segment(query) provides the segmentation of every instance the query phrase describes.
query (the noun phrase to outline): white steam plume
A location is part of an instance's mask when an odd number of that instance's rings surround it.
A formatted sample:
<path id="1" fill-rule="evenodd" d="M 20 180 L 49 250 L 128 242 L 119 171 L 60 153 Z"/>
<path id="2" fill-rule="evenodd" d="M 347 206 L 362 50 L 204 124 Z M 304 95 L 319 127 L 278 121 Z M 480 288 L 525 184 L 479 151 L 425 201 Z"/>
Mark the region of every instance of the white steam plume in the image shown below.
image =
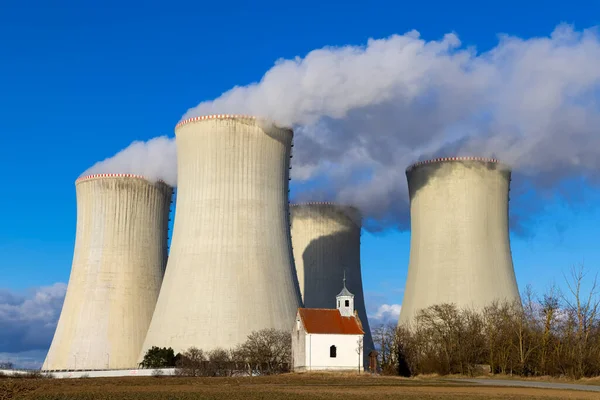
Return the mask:
<path id="1" fill-rule="evenodd" d="M 440 41 L 423 41 L 415 31 L 379 40 L 369 40 L 367 46 L 316 49 L 303 58 L 279 61 L 258 83 L 232 89 L 213 101 L 203 103 L 188 111 L 184 118 L 203 114 L 222 113 L 254 114 L 269 117 L 283 124 L 297 126 L 293 176 L 297 180 L 310 180 L 317 177 L 325 183 L 300 196 L 320 197 L 357 204 L 366 215 L 382 222 L 401 225 L 406 221 L 407 199 L 404 170 L 413 160 L 440 155 L 466 155 L 495 156 L 510 164 L 521 174 L 546 187 L 551 187 L 562 179 L 577 176 L 595 177 L 600 165 L 600 42 L 597 30 L 574 31 L 569 25 L 559 25 L 550 36 L 525 40 L 501 35 L 499 44 L 488 52 L 477 54 L 474 49 L 462 47 L 456 34 L 448 34 Z"/>
<path id="2" fill-rule="evenodd" d="M 366 46 L 329 47 L 312 51 L 303 58 L 280 60 L 256 83 L 231 89 L 215 100 L 204 102 L 187 112 L 183 118 L 209 114 L 249 114 L 270 118 L 282 125 L 292 125 L 296 131 L 292 174 L 295 182 L 305 182 L 300 200 L 331 200 L 356 204 L 367 218 L 376 219 L 380 226 L 405 226 L 408 200 L 404 169 L 418 159 L 442 155 L 459 155 L 494 156 L 513 166 L 517 174 L 540 188 L 555 188 L 560 182 L 573 177 L 596 179 L 600 160 L 600 39 L 597 29 L 576 31 L 569 25 L 559 25 L 549 37 L 525 39 L 500 35 L 498 46 L 484 53 L 462 46 L 456 34 L 446 34 L 441 41 L 424 41 L 416 31 L 377 40 L 369 40 Z"/>
<path id="3" fill-rule="evenodd" d="M 105 173 L 117 173 L 141 175 L 152 181 L 156 181 L 161 180 L 170 185 L 175 187 L 177 181 L 176 148 L 175 141 L 165 136 L 161 136 L 152 139 L 146 142 L 140 141 L 135 141 L 112 157 L 96 163 L 90 168 L 84 172 L 81 176 Z"/>

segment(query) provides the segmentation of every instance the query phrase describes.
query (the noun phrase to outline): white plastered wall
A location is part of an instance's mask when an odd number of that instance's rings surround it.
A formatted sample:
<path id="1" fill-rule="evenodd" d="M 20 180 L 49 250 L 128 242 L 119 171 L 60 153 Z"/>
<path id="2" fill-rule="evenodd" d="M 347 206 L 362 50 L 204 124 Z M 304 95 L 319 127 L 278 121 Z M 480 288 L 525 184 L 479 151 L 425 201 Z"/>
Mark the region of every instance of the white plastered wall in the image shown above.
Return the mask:
<path id="1" fill-rule="evenodd" d="M 306 335 L 306 331 L 302 323 L 302 321 L 299 315 L 297 315 L 296 321 L 292 330 L 292 366 L 294 370 L 301 370 L 305 368 L 306 362 L 306 340 L 305 342 Z"/>
<path id="2" fill-rule="evenodd" d="M 298 367 L 297 370 L 354 370 L 358 372 L 363 370 L 363 350 L 359 348 L 359 341 L 363 341 L 363 335 L 322 334 L 307 334 L 305 337 L 305 352 L 306 356 L 304 368 Z M 330 346 L 335 345 L 337 349 L 335 358 L 330 357 Z"/>

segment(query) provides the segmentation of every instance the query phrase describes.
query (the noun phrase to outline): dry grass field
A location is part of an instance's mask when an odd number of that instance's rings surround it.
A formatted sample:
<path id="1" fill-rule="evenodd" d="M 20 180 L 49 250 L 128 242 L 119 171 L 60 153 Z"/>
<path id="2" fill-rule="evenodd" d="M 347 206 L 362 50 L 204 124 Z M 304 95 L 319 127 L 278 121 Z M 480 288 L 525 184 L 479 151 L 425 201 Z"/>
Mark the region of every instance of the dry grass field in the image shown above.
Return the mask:
<path id="1" fill-rule="evenodd" d="M 46 400 L 71 399 L 102 399 L 130 400 L 149 399 L 170 400 L 213 399 L 217 400 L 258 399 L 283 399 L 287 400 L 306 399 L 322 399 L 326 400 L 347 399 L 485 399 L 493 398 L 512 399 L 598 399 L 598 393 L 529 388 L 485 387 L 447 381 L 433 377 L 417 379 L 409 379 L 363 375 L 305 374 L 289 374 L 271 377 L 219 378 L 143 377 L 77 379 L 0 379 L 0 400 L 17 399 L 42 399 Z"/>

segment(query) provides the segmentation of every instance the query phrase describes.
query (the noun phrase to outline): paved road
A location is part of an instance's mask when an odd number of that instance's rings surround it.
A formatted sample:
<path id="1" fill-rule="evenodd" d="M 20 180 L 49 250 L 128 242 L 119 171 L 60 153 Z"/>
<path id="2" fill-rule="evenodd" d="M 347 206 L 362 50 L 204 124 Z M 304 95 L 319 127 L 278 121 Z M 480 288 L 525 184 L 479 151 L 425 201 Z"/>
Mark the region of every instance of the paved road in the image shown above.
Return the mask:
<path id="1" fill-rule="evenodd" d="M 555 389 L 577 390 L 584 391 L 600 392 L 600 386 L 576 384 L 560 383 L 549 382 L 533 381 L 509 380 L 488 379 L 455 379 L 452 381 L 473 383 L 490 386 L 526 387 L 534 388 Z"/>
<path id="2" fill-rule="evenodd" d="M 80 370 L 76 371 L 66 371 L 58 372 L 56 371 L 48 373 L 55 378 L 79 378 L 86 377 L 90 378 L 103 377 L 114 377 L 137 376 L 152 376 L 155 370 L 153 369 L 132 369 L 128 370 L 107 370 L 85 371 Z M 4 373 L 8 375 L 17 374 L 26 374 L 29 372 L 33 372 L 33 370 L 26 371 L 26 370 L 18 371 L 20 370 L 0 370 L 0 373 Z M 162 368 L 163 375 L 174 375 L 175 369 L 173 368 Z"/>

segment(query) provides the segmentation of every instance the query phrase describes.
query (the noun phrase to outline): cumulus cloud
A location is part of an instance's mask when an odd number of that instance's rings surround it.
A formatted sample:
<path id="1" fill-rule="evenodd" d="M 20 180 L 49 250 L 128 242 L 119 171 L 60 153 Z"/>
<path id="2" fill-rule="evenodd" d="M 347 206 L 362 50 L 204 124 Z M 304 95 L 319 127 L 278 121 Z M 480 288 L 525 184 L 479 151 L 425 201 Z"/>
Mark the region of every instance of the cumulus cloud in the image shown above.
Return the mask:
<path id="1" fill-rule="evenodd" d="M 150 180 L 155 181 L 161 180 L 172 186 L 176 186 L 177 176 L 177 167 L 176 148 L 175 141 L 165 136 L 160 136 L 147 141 L 135 141 L 115 155 L 95 164 L 84 172 L 81 176 L 108 173 L 116 173 L 140 175 L 145 177 Z"/>
<path id="2" fill-rule="evenodd" d="M 32 351 L 46 351 L 52 339 L 65 296 L 67 284 L 57 283 L 51 286 L 41 287 L 24 294 L 19 294 L 6 290 L 0 290 L 0 354 L 5 355 L 10 352 L 14 357 L 18 357 L 18 353 L 26 353 Z"/>
<path id="3" fill-rule="evenodd" d="M 371 323 L 378 324 L 397 323 L 401 310 L 401 304 L 381 304 L 373 314 L 368 316 Z"/>
<path id="4" fill-rule="evenodd" d="M 32 350 L 23 352 L 9 353 L 0 352 L 0 364 L 6 363 L 10 363 L 12 366 L 12 368 L 21 369 L 40 369 L 46 356 L 47 352 L 46 350 Z"/>
<path id="5" fill-rule="evenodd" d="M 524 39 L 502 34 L 496 46 L 485 52 L 463 45 L 456 34 L 448 33 L 439 40 L 426 41 L 415 31 L 380 39 L 370 39 L 365 45 L 321 48 L 310 52 L 306 56 L 279 60 L 258 82 L 233 88 L 212 101 L 206 101 L 189 110 L 182 118 L 218 113 L 249 114 L 270 118 L 282 125 L 293 126 L 296 131 L 292 174 L 296 182 L 314 182 L 297 200 L 333 200 L 356 205 L 380 227 L 407 227 L 408 199 L 404 169 L 418 159 L 444 155 L 497 157 L 515 168 L 517 185 L 532 185 L 538 191 L 554 191 L 560 183 L 573 178 L 596 183 L 598 178 L 600 138 L 600 37 L 596 29 L 577 31 L 567 25 L 559 25 L 549 36 Z"/>

